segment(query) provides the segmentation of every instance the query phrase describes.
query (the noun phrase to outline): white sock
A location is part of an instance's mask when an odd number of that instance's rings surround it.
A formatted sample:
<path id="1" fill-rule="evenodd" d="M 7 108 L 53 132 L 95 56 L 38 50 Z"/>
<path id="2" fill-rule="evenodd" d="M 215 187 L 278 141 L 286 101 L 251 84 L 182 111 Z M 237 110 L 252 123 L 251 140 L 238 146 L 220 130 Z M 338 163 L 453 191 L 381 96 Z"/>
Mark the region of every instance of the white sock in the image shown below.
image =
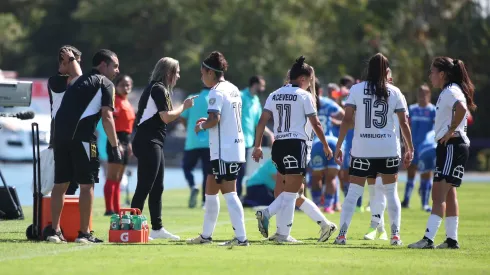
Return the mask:
<path id="1" fill-rule="evenodd" d="M 294 219 L 295 203 L 297 193 L 283 192 L 282 195 L 283 195 L 282 202 L 278 215 L 281 218 L 276 220 L 277 226 L 278 228 L 277 233 L 284 236 L 289 236 L 291 231 L 292 225 Z"/>
<path id="2" fill-rule="evenodd" d="M 384 223 L 384 214 L 386 206 L 386 198 L 384 194 L 384 188 L 380 178 L 379 177 L 376 181 L 375 188 L 375 193 L 376 193 L 375 197 L 375 201 L 379 203 L 380 204 L 381 214 L 381 218 L 379 222 L 378 229 L 377 227 L 378 232 L 385 232 Z"/>
<path id="3" fill-rule="evenodd" d="M 442 218 L 434 214 L 431 214 L 428 219 L 425 233 L 425 237 L 433 241 L 441 224 L 442 220 Z"/>
<path id="4" fill-rule="evenodd" d="M 220 203 L 218 195 L 205 195 L 206 198 L 205 203 L 205 212 L 204 217 L 203 230 L 201 235 L 206 238 L 208 238 L 212 236 L 215 228 L 219 213 L 220 209 Z"/>
<path id="5" fill-rule="evenodd" d="M 445 217 L 445 222 L 446 234 L 447 238 L 450 238 L 456 241 L 458 240 L 458 228 L 459 218 L 460 217 L 456 216 Z"/>
<path id="6" fill-rule="evenodd" d="M 282 204 L 283 193 L 281 193 L 267 208 L 265 212 L 268 217 L 269 218 L 277 214 Z"/>
<path id="7" fill-rule="evenodd" d="M 302 198 L 305 200 L 299 208 L 302 211 L 316 223 L 322 227 L 322 228 L 328 224 L 329 224 L 328 220 L 326 218 L 322 213 L 315 203 L 307 198 Z"/>
<path id="8" fill-rule="evenodd" d="M 369 196 L 370 200 L 371 218 L 371 222 L 370 227 L 374 229 L 378 228 L 379 225 L 381 220 L 381 206 L 379 201 L 377 201 L 375 185 L 368 185 Z"/>
<path id="9" fill-rule="evenodd" d="M 391 228 L 391 236 L 399 236 L 400 232 L 401 218 L 401 204 L 398 196 L 397 189 L 397 182 L 393 183 L 384 185 L 384 192 L 387 200 L 388 206 L 388 213 L 390 218 Z"/>
<path id="10" fill-rule="evenodd" d="M 349 227 L 353 216 L 358 198 L 362 195 L 364 191 L 364 187 L 357 184 L 353 184 L 351 183 L 347 194 L 342 205 L 342 208 L 340 220 L 340 229 L 339 236 L 346 236 Z"/>
<path id="11" fill-rule="evenodd" d="M 231 192 L 223 195 L 226 201 L 230 218 L 235 234 L 236 238 L 240 241 L 246 241 L 246 234 L 244 220 L 244 212 L 242 204 L 238 197 L 236 192 Z"/>

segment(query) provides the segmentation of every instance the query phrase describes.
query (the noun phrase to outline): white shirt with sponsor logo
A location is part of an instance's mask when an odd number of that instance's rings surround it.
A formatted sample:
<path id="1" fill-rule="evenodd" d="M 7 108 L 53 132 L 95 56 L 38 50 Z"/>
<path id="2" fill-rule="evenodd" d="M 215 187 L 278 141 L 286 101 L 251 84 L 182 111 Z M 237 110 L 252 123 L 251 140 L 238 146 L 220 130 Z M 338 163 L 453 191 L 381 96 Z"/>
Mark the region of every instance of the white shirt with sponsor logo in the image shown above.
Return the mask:
<path id="1" fill-rule="evenodd" d="M 274 130 L 275 140 L 294 139 L 300 139 L 305 140 L 307 147 L 307 160 L 309 162 L 312 143 L 314 135 L 312 126 L 308 118 L 310 116 L 314 116 L 317 114 L 311 93 L 302 89 L 295 85 L 287 84 L 270 94 L 265 103 L 264 110 L 271 113 L 273 117 L 274 123 L 273 132 Z"/>
<path id="2" fill-rule="evenodd" d="M 436 113 L 434 129 L 436 134 L 435 137 L 436 142 L 442 138 L 447 132 L 450 127 L 454 113 L 456 103 L 461 102 L 467 108 L 467 102 L 463 92 L 460 86 L 455 83 L 451 83 L 445 87 L 439 96 L 436 106 Z M 469 138 L 467 136 L 467 124 L 468 112 L 467 110 L 465 117 L 457 127 L 454 131 L 462 137 L 466 144 L 470 144 Z"/>
<path id="3" fill-rule="evenodd" d="M 377 98 L 373 91 L 368 88 L 368 83 L 365 81 L 351 87 L 349 96 L 345 105 L 352 107 L 356 110 L 355 115 L 355 120 L 354 135 L 352 144 L 351 155 L 358 158 L 389 158 L 398 157 L 400 144 L 397 132 L 399 128 L 395 125 L 396 117 L 393 115 L 397 112 L 407 112 L 406 103 L 403 95 L 397 87 L 391 84 L 387 84 L 389 95 L 387 99 Z"/>
<path id="4" fill-rule="evenodd" d="M 219 159 L 225 162 L 232 162 L 243 163 L 246 161 L 245 154 L 245 146 L 243 133 L 241 125 L 241 120 L 242 104 L 240 90 L 234 85 L 227 81 L 221 81 L 210 90 L 208 100 L 208 113 L 216 113 L 220 114 L 220 122 L 214 127 L 209 129 L 210 160 L 215 160 Z"/>

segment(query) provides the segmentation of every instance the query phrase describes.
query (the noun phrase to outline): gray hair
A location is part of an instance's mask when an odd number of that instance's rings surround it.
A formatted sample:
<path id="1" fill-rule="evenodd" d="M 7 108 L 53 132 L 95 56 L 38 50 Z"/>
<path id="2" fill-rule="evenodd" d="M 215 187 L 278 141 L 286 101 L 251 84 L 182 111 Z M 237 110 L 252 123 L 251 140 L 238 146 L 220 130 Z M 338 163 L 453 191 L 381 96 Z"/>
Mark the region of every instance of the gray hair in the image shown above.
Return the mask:
<path id="1" fill-rule="evenodd" d="M 174 87 L 170 87 L 171 83 L 167 83 L 168 81 L 168 77 L 170 76 L 175 77 L 179 64 L 178 60 L 174 59 L 170 57 L 164 57 L 159 60 L 156 64 L 152 72 L 150 77 L 150 81 L 158 81 L 163 83 L 169 90 Z"/>

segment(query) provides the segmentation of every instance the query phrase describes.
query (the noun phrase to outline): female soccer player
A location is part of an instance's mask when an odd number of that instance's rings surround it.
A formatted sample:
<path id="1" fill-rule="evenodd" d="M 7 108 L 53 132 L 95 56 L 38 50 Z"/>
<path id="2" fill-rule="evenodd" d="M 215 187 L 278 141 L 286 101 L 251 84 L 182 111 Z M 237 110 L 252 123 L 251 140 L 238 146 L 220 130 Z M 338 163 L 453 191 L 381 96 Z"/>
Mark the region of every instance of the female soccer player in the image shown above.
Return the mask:
<path id="1" fill-rule="evenodd" d="M 120 183 L 124 173 L 129 158 L 132 154 L 132 149 L 130 141 L 130 137 L 132 133 L 135 116 L 134 110 L 127 98 L 132 89 L 133 81 L 128 75 L 119 75 L 114 82 L 116 91 L 114 111 L 113 113 L 117 137 L 122 148 L 122 159 L 119 161 L 115 160 L 112 151 L 111 146 L 107 145 L 108 165 L 106 182 L 104 188 L 104 194 L 106 206 L 106 210 L 105 215 L 111 215 L 114 213 L 119 213 L 120 205 Z"/>
<path id="2" fill-rule="evenodd" d="M 152 228 L 150 235 L 152 239 L 160 238 L 164 239 L 179 240 L 180 237 L 172 234 L 163 227 L 162 220 L 162 195 L 164 187 L 164 170 L 165 162 L 163 148 L 166 135 L 167 124 L 179 118 L 181 114 L 184 110 L 193 107 L 195 97 L 188 97 L 181 106 L 174 109 L 170 98 L 172 90 L 180 76 L 180 69 L 178 61 L 172 58 L 166 57 L 159 60 L 155 66 L 150 78 L 150 82 L 143 92 L 138 104 L 138 112 L 136 118 L 136 133 L 133 140 L 133 149 L 134 155 L 138 158 L 137 181 L 136 189 L 131 203 L 131 207 L 143 210 L 146 198 L 149 196 L 148 202 Z"/>
<path id="3" fill-rule="evenodd" d="M 473 98 L 474 94 L 474 86 L 468 74 L 464 63 L 460 60 L 447 57 L 436 57 L 432 63 L 429 76 L 433 86 L 442 90 L 436 105 L 435 130 L 435 139 L 438 143 L 436 150 L 436 168 L 434 174 L 434 183 L 432 193 L 432 211 L 427 223 L 424 237 L 419 241 L 408 246 L 410 248 L 434 248 L 434 239 L 445 213 L 446 238 L 444 242 L 436 247 L 441 249 L 450 248 L 455 249 L 459 248 L 458 239 L 458 223 L 459 209 L 456 190 L 461 184 L 469 154 L 469 146 L 470 142 L 467 136 L 467 118 L 470 110 L 476 110 L 476 105 Z"/>
<path id="4" fill-rule="evenodd" d="M 310 86 L 314 75 L 313 68 L 304 62 L 305 58 L 301 56 L 293 65 L 289 73 L 290 83 L 270 94 L 267 100 L 260 120 L 256 130 L 255 147 L 252 156 L 257 163 L 263 156 L 261 145 L 265 126 L 270 118 L 273 117 L 275 139 L 272 149 L 272 159 L 281 175 L 284 175 L 284 182 L 283 191 L 272 203 L 280 205 L 277 215 L 277 234 L 275 240 L 279 242 L 294 242 L 290 237 L 297 194 L 303 185 L 304 177 L 308 163 L 308 153 L 313 137 L 313 131 L 317 134 L 323 145 L 324 154 L 330 159 L 332 154 L 324 135 L 315 107 L 314 98 L 311 93 L 306 91 Z M 329 225 L 324 235 L 325 241 L 335 229 L 335 225 Z M 259 221 L 259 229 L 263 232 L 262 223 L 263 218 L 260 211 L 256 214 Z"/>
<path id="5" fill-rule="evenodd" d="M 226 246 L 249 246 L 246 234 L 244 220 L 244 210 L 236 191 L 236 185 L 238 173 L 245 161 L 245 145 L 241 122 L 242 101 L 239 89 L 231 83 L 225 80 L 224 75 L 228 67 L 228 63 L 222 53 L 214 51 L 202 63 L 201 70 L 202 80 L 205 86 L 210 88 L 208 104 L 208 118 L 195 126 L 195 133 L 209 129 L 209 137 L 211 168 L 207 177 L 204 223 L 202 233 L 195 238 L 186 241 L 190 244 L 204 244 L 211 243 L 219 212 L 220 206 L 218 194 L 220 190 L 226 201 L 232 225 L 235 232 L 235 238 L 219 245 Z"/>
<path id="6" fill-rule="evenodd" d="M 375 178 L 377 174 L 381 174 L 388 203 L 388 207 L 392 228 L 391 245 L 398 245 L 402 243 L 399 235 L 401 207 L 397 192 L 397 178 L 400 160 L 397 151 L 399 144 L 392 114 L 396 113 L 398 117 L 403 136 L 408 144 L 404 160 L 405 167 L 409 165 L 413 157 L 413 148 L 410 130 L 405 113 L 406 109 L 403 103 L 403 96 L 398 88 L 388 83 L 389 62 L 387 58 L 379 53 L 371 58 L 368 65 L 366 80 L 352 87 L 346 103 L 345 115 L 341 125 L 339 137 L 336 148 L 335 157 L 338 164 L 342 164 L 343 159 L 342 144 L 349 128 L 354 124 L 354 131 L 353 146 L 351 152 L 351 163 L 349 172 L 350 184 L 348 193 L 343 203 L 340 223 L 341 228 L 339 234 L 334 243 L 342 245 L 346 245 L 346 235 L 354 212 L 357 199 L 363 194 L 366 178 L 371 177 Z"/>

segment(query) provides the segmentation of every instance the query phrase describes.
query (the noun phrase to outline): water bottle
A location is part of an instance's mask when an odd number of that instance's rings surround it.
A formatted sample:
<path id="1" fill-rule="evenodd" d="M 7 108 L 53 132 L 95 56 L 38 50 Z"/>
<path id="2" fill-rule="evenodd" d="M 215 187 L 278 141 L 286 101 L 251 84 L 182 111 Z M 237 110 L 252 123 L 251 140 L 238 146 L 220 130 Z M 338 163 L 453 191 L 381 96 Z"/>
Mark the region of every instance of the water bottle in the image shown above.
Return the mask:
<path id="1" fill-rule="evenodd" d="M 121 230 L 130 230 L 131 226 L 131 216 L 127 214 L 125 214 L 122 216 L 121 223 Z"/>
<path id="2" fill-rule="evenodd" d="M 120 219 L 118 214 L 114 214 L 111 216 L 110 223 L 110 230 L 119 230 L 120 228 Z"/>
<path id="3" fill-rule="evenodd" d="M 132 229 L 135 230 L 141 230 L 142 228 L 142 219 L 140 215 L 133 215 L 131 219 L 132 221 Z"/>
<path id="4" fill-rule="evenodd" d="M 146 216 L 142 215 L 141 218 L 142 216 L 142 228 L 145 229 L 149 229 L 149 228 Z"/>

